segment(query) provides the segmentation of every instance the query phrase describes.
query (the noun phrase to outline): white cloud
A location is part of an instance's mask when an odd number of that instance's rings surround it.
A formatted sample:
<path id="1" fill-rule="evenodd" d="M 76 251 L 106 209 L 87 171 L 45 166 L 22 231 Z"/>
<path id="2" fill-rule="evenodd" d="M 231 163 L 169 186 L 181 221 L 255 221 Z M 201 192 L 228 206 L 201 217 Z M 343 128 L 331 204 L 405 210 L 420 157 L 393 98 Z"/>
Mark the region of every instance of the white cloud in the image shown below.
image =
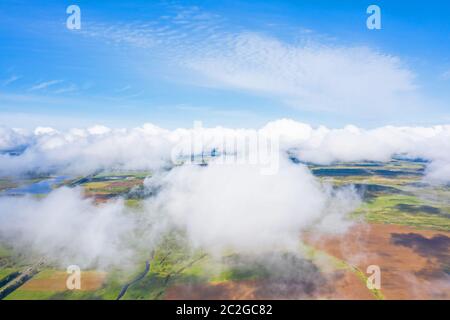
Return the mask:
<path id="1" fill-rule="evenodd" d="M 45 89 L 49 87 L 63 82 L 62 80 L 49 80 L 51 81 L 47 81 L 39 83 L 33 86 L 29 89 L 29 91 L 33 91 Z"/>
<path id="2" fill-rule="evenodd" d="M 145 182 L 147 188 L 159 187 L 160 192 L 145 201 L 142 210 L 136 211 L 126 207 L 121 199 L 97 205 L 84 197 L 81 189 L 58 188 L 44 198 L 26 197 L 0 197 L 0 240 L 5 241 L 21 252 L 27 254 L 38 254 L 63 267 L 76 264 L 84 268 L 107 268 L 111 266 L 125 268 L 142 256 L 142 252 L 150 252 L 164 234 L 175 229 L 186 231 L 188 243 L 217 254 L 230 249 L 240 252 L 254 253 L 282 249 L 291 249 L 296 253 L 300 234 L 304 229 L 315 228 L 323 232 L 344 232 L 350 224 L 345 216 L 360 204 L 356 193 L 350 189 L 333 192 L 314 178 L 307 168 L 284 161 L 278 176 L 260 176 L 258 168 L 250 166 L 224 166 L 212 164 L 208 167 L 188 166 L 177 167 L 167 173 L 156 174 Z"/>
<path id="3" fill-rule="evenodd" d="M 43 255 L 52 261 L 56 261 L 65 267 L 69 265 L 76 264 L 84 268 L 95 265 L 102 267 L 128 263 L 127 260 L 133 257 L 130 247 L 125 244 L 132 234 L 135 227 L 135 222 L 126 211 L 123 201 L 112 202 L 99 206 L 94 205 L 91 200 L 84 199 L 81 190 L 64 188 L 60 188 L 41 200 L 32 197 L 18 198 L 0 197 L 0 238 L 7 241 L 18 250 L 29 251 Z"/>
<path id="4" fill-rule="evenodd" d="M 52 93 L 56 94 L 69 93 L 74 92 L 78 90 L 78 87 L 76 85 L 72 84 L 70 84 L 70 85 L 56 90 Z"/>
<path id="5" fill-rule="evenodd" d="M 20 130 L 16 129 L 12 129 L 5 127 L 0 126 L 0 150 L 7 150 L 16 148 L 30 143 L 30 138 L 29 134 L 25 131 Z"/>
<path id="6" fill-rule="evenodd" d="M 445 80 L 449 80 L 450 78 L 450 70 L 448 70 L 444 72 L 441 74 L 441 79 Z"/>
<path id="7" fill-rule="evenodd" d="M 131 169 L 153 169 L 153 176 L 145 182 L 145 187 L 160 190 L 155 197 L 146 200 L 142 214 L 134 215 L 119 201 L 97 206 L 82 197 L 79 190 L 59 189 L 42 199 L 0 197 L 0 237 L 9 239 L 18 249 L 28 248 L 63 263 L 98 264 L 106 266 L 129 261 L 134 257 L 138 246 L 152 246 L 161 234 L 174 227 L 185 230 L 190 242 L 214 252 L 220 252 L 226 248 L 254 252 L 280 248 L 291 248 L 296 245 L 299 233 L 306 229 L 322 232 L 344 232 L 348 226 L 346 215 L 357 207 L 360 201 L 352 189 L 335 190 L 317 180 L 305 166 L 291 163 L 283 151 L 294 150 L 301 160 L 325 163 L 336 161 L 387 160 L 397 154 L 428 159 L 432 163 L 428 166 L 426 179 L 431 182 L 446 183 L 450 182 L 450 125 L 427 127 L 397 127 L 389 126 L 368 130 L 352 126 L 336 129 L 312 126 L 286 119 L 270 122 L 260 130 L 216 128 L 166 130 L 150 124 L 131 129 L 111 129 L 99 126 L 62 132 L 43 127 L 29 133 L 16 129 L 1 128 L 0 143 L 2 147 L 13 148 L 27 143 L 28 149 L 19 156 L 0 155 L 1 172 L 8 175 L 34 170 L 51 170 L 76 174 L 86 174 L 98 169 L 120 168 Z M 251 132 L 279 136 L 282 155 L 279 170 L 275 175 L 262 175 L 258 166 L 246 164 L 223 165 L 213 161 L 206 167 L 183 165 L 167 172 L 159 169 L 170 161 L 172 148 L 189 140 L 193 130 L 201 130 L 205 136 L 205 150 L 222 147 L 223 136 L 240 136 Z M 132 236 L 137 234 L 141 237 L 138 242 Z"/>
<path id="8" fill-rule="evenodd" d="M 155 199 L 150 198 L 147 203 L 147 211 L 159 211 L 171 218 L 174 224 L 186 231 L 189 239 L 195 246 L 206 248 L 215 253 L 220 253 L 228 249 L 254 253 L 258 251 L 269 251 L 275 249 L 297 249 L 299 236 L 303 230 L 317 225 L 322 231 L 333 232 L 343 232 L 350 223 L 344 217 L 359 204 L 359 198 L 350 190 L 343 190 L 334 195 L 319 183 L 305 166 L 294 165 L 286 160 L 281 163 L 279 172 L 275 175 L 261 175 L 258 167 L 247 165 L 220 165 L 213 162 L 207 167 L 183 166 L 175 168 L 168 173 L 148 179 L 147 186 L 162 187 L 162 190 Z M 325 219 L 332 219 L 332 225 L 325 223 L 326 227 L 322 224 Z"/>
<path id="9" fill-rule="evenodd" d="M 406 68 L 398 57 L 386 55 L 366 47 L 325 46 L 319 43 L 300 46 L 284 43 L 274 38 L 250 33 L 245 33 L 223 39 L 223 45 L 216 48 L 205 47 L 201 55 L 187 57 L 185 61 L 187 67 L 204 76 L 206 82 L 210 85 L 242 90 L 268 96 L 273 96 L 294 107 L 308 110 L 363 114 L 398 111 L 398 109 L 417 108 L 418 100 L 413 72 Z"/>
<path id="10" fill-rule="evenodd" d="M 235 152 L 234 145 L 225 143 L 226 139 L 241 139 L 245 137 L 261 135 L 268 137 L 279 137 L 281 151 L 294 150 L 301 160 L 319 163 L 330 163 L 336 161 L 360 161 L 364 160 L 387 161 L 394 155 L 405 155 L 412 158 L 423 158 L 437 163 L 429 168 L 430 175 L 446 163 L 450 163 L 450 125 L 440 125 L 429 127 L 403 127 L 387 126 L 368 130 L 349 125 L 341 129 L 332 129 L 322 126 L 314 128 L 310 125 L 286 119 L 271 122 L 257 130 L 252 129 L 206 128 L 166 130 L 150 124 L 130 129 L 112 129 L 102 126 L 95 126 L 85 129 L 75 129 L 65 132 L 43 127 L 37 128 L 33 134 L 14 129 L 2 128 L 0 134 L 0 150 L 13 149 L 24 145 L 28 146 L 25 152 L 19 156 L 0 155 L 0 170 L 1 174 L 25 172 L 31 170 L 54 171 L 72 174 L 86 174 L 102 168 L 146 169 L 153 170 L 172 162 L 173 153 L 188 156 L 192 148 L 191 142 L 194 136 L 201 137 L 204 145 L 196 144 L 195 152 L 200 153 L 202 149 L 206 152 L 216 149 L 230 153 Z M 450 181 L 450 176 L 443 174 L 440 179 Z"/>
<path id="11" fill-rule="evenodd" d="M 386 118 L 418 113 L 434 108 L 430 100 L 425 97 L 416 80 L 416 75 L 401 58 L 366 46 L 338 45 L 336 40 L 332 41 L 318 34 L 311 36 L 303 31 L 299 42 L 291 43 L 260 33 L 240 31 L 230 31 L 222 17 L 193 8 L 176 8 L 175 13 L 151 22 L 109 25 L 95 24 L 83 32 L 87 35 L 107 41 L 140 49 L 152 48 L 148 58 L 157 57 L 165 61 L 164 65 L 176 69 L 170 71 L 171 76 L 175 72 L 182 74 L 182 80 L 192 85 L 214 87 L 230 90 L 238 90 L 276 99 L 282 103 L 302 110 L 350 115 L 360 118 Z"/>
<path id="12" fill-rule="evenodd" d="M 57 134 L 58 132 L 58 131 L 50 127 L 38 127 L 34 130 L 33 134 L 37 136 L 42 135 L 48 135 Z"/>
<path id="13" fill-rule="evenodd" d="M 3 85 L 6 86 L 20 79 L 21 77 L 22 76 L 13 75 L 7 79 L 3 82 Z"/>

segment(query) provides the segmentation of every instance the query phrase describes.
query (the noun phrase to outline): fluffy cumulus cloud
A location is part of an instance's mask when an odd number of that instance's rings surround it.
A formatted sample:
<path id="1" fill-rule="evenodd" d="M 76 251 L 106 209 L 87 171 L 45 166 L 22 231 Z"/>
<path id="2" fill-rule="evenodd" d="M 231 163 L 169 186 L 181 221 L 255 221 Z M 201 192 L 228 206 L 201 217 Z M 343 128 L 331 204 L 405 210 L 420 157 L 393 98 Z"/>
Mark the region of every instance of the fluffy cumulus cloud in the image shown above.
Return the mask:
<path id="1" fill-rule="evenodd" d="M 180 166 L 161 176 L 150 179 L 148 185 L 161 187 L 161 191 L 157 197 L 149 200 L 147 204 L 149 209 L 163 212 L 177 225 L 187 231 L 187 235 L 194 245 L 207 248 L 214 252 L 220 252 L 224 249 L 251 251 L 268 250 L 278 247 L 287 248 L 296 248 L 300 232 L 307 228 L 317 227 L 328 232 L 340 232 L 346 229 L 348 222 L 344 217 L 360 203 L 354 191 L 347 189 L 336 192 L 326 188 L 317 181 L 305 166 L 294 165 L 286 160 L 281 163 L 279 172 L 275 175 L 262 175 L 256 166 L 231 164 L 226 166 L 212 162 L 208 167 Z M 322 224 L 327 219 L 334 222 Z"/>
<path id="2" fill-rule="evenodd" d="M 0 126 L 0 150 L 12 150 L 15 148 L 17 148 L 26 144 L 29 142 L 29 138 L 27 133 L 23 130 L 18 129 L 14 129 L 3 127 Z"/>
<path id="3" fill-rule="evenodd" d="M 3 147 L 9 151 L 27 145 L 25 151 L 16 153 L 4 152 L 0 157 L 1 173 L 9 176 L 34 170 L 44 170 L 55 173 L 66 172 L 85 174 L 101 169 L 121 168 L 130 169 L 153 169 L 154 174 L 145 181 L 144 187 L 152 191 L 153 196 L 144 201 L 142 210 L 138 213 L 126 207 L 121 199 L 96 206 L 77 189 L 59 188 L 42 199 L 27 197 L 0 197 L 0 237 L 19 249 L 31 250 L 65 264 L 94 265 L 107 266 L 131 262 L 142 247 L 149 252 L 160 236 L 175 228 L 183 230 L 191 244 L 218 253 L 228 249 L 251 252 L 280 248 L 294 248 L 303 230 L 316 230 L 327 233 L 344 232 L 350 223 L 347 217 L 361 202 L 353 188 L 333 188 L 317 180 L 304 164 L 295 164 L 288 160 L 287 152 L 294 153 L 300 160 L 321 163 L 330 163 L 336 161 L 387 160 L 396 155 L 430 160 L 425 177 L 430 182 L 446 183 L 450 182 L 450 126 L 418 127 L 384 127 L 368 130 L 350 126 L 339 129 L 317 127 L 285 119 L 272 122 L 257 130 L 245 129 L 203 128 L 167 130 L 148 124 L 134 129 L 111 129 L 100 126 L 63 132 L 41 127 L 30 134 L 16 129 L 3 129 Z M 239 163 L 221 163 L 219 158 L 211 159 L 208 166 L 177 165 L 168 170 L 157 170 L 170 164 L 174 153 L 181 158 L 193 150 L 190 146 L 196 136 L 202 136 L 203 147 L 195 151 L 233 152 L 233 148 L 223 140 L 252 136 L 276 137 L 280 151 L 277 171 L 270 174 L 261 174 L 261 164 Z"/>
<path id="4" fill-rule="evenodd" d="M 127 215 L 123 201 L 116 201 L 96 207 L 91 200 L 83 199 L 82 190 L 62 188 L 53 192 L 41 200 L 29 197 L 21 198 L 0 197 L 0 238 L 18 249 L 38 253 L 65 266 L 75 264 L 85 267 L 95 264 L 105 267 L 115 264 L 124 264 L 133 256 L 129 247 L 124 245 L 133 233 L 136 222 Z"/>
<path id="5" fill-rule="evenodd" d="M 32 134 L 16 129 L 2 128 L 0 139 L 2 153 L 0 155 L 0 173 L 4 175 L 34 171 L 40 171 L 75 174 L 88 174 L 100 169 L 120 168 L 125 169 L 147 169 L 154 170 L 169 165 L 178 158 L 186 157 L 192 154 L 209 153 L 214 149 L 220 152 L 238 152 L 237 143 L 260 137 L 274 139 L 282 154 L 288 151 L 294 153 L 302 161 L 326 164 L 338 161 L 387 161 L 396 155 L 429 160 L 430 164 L 427 169 L 427 177 L 432 181 L 448 182 L 450 178 L 448 171 L 450 160 L 450 125 L 440 125 L 429 127 L 402 127 L 388 126 L 367 130 L 350 125 L 340 129 L 332 129 L 322 126 L 317 127 L 287 119 L 281 119 L 270 123 L 259 129 L 200 128 L 168 130 L 148 124 L 133 129 L 111 129 L 101 126 L 84 129 L 73 129 L 66 132 L 61 132 L 48 128 L 37 128 Z M 18 155 L 5 151 L 24 148 L 26 150 Z"/>
<path id="6" fill-rule="evenodd" d="M 153 169 L 162 166 L 164 161 L 170 159 L 170 132 L 152 125 L 148 124 L 131 130 L 114 130 L 101 126 L 97 126 L 86 129 L 73 129 L 67 132 L 59 132 L 50 128 L 37 128 L 31 136 L 25 137 L 21 140 L 17 138 L 15 140 L 19 141 L 26 140 L 28 148 L 18 158 L 5 152 L 0 156 L 1 172 L 13 174 L 28 171 L 45 171 L 54 170 L 71 174 L 87 174 L 99 169 L 121 168 L 128 169 Z M 9 142 L 9 148 L 19 147 Z"/>
<path id="7" fill-rule="evenodd" d="M 141 211 L 126 206 L 122 198 L 111 200 L 106 203 L 96 204 L 91 198 L 86 198 L 81 188 L 71 188 L 63 187 L 54 190 L 42 199 L 30 196 L 22 197 L 0 197 L 0 241 L 18 251 L 32 256 L 36 254 L 45 258 L 47 263 L 52 263 L 64 268 L 74 264 L 86 269 L 94 267 L 102 269 L 107 269 L 111 267 L 134 268 L 136 264 L 142 257 L 149 256 L 164 234 L 173 229 L 169 219 L 159 212 L 149 210 Z"/>
<path id="8" fill-rule="evenodd" d="M 257 167 L 249 166 L 212 164 L 206 167 L 194 166 L 180 166 L 168 172 L 163 172 L 146 180 L 145 187 L 160 190 L 156 195 L 145 200 L 141 210 L 128 209 L 121 199 L 98 205 L 83 197 L 81 189 L 59 188 L 41 200 L 31 197 L 0 197 L 0 239 L 23 252 L 36 253 L 62 266 L 76 264 L 85 268 L 94 267 L 126 266 L 132 264 L 135 258 L 142 257 L 142 252 L 150 252 L 164 234 L 174 229 L 183 231 L 191 245 L 214 254 L 219 254 L 225 251 L 261 253 L 273 250 L 297 250 L 299 237 L 303 230 L 313 228 L 326 232 L 338 233 L 346 230 L 350 223 L 346 216 L 360 204 L 356 191 L 350 189 L 334 190 L 319 183 L 305 166 L 293 164 L 285 160 L 278 175 L 261 175 Z"/>

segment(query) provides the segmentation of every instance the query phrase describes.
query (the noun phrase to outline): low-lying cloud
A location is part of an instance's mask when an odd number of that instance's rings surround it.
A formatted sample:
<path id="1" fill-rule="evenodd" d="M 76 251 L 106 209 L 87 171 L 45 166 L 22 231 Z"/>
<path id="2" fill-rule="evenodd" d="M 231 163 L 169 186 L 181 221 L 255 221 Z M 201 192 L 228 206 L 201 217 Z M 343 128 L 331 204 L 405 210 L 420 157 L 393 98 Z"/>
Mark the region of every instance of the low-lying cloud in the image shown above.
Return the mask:
<path id="1" fill-rule="evenodd" d="M 343 233 L 350 224 L 347 215 L 361 203 L 355 191 L 349 188 L 335 190 L 319 182 L 304 165 L 294 165 L 286 159 L 281 164 L 279 173 L 275 175 L 261 175 L 256 166 L 211 164 L 206 167 L 183 165 L 147 178 L 145 188 L 160 190 L 156 194 L 143 202 L 143 207 L 139 210 L 128 208 L 121 199 L 95 205 L 92 199 L 85 199 L 80 188 L 71 189 L 64 187 L 55 190 L 42 199 L 30 197 L 0 197 L 0 239 L 22 252 L 38 254 L 62 266 L 77 264 L 84 268 L 132 265 L 133 261 L 147 252 L 148 256 L 164 235 L 178 229 L 193 248 L 200 248 L 215 255 L 228 251 L 247 253 L 269 252 L 273 250 L 298 250 L 299 237 L 304 230 L 316 229 L 326 233 Z"/>
<path id="2" fill-rule="evenodd" d="M 290 120 L 285 119 L 272 122 L 257 130 L 248 129 L 204 128 L 167 130 L 151 125 L 130 129 L 112 129 L 100 126 L 63 132 L 43 127 L 30 132 L 14 129 L 2 129 L 3 150 L 26 149 L 17 153 L 4 152 L 0 156 L 0 169 L 3 175 L 12 176 L 36 170 L 57 174 L 69 172 L 78 175 L 90 173 L 100 169 L 150 169 L 153 173 L 143 185 L 154 194 L 143 202 L 143 208 L 139 213 L 127 207 L 121 199 L 98 205 L 84 197 L 80 189 L 59 188 L 42 199 L 27 197 L 0 197 L 0 236 L 19 250 L 31 250 L 64 264 L 107 266 L 130 263 L 143 250 L 150 252 L 162 235 L 171 230 L 182 230 L 191 245 L 216 253 L 231 250 L 247 252 L 295 248 L 302 231 L 316 229 L 319 233 L 344 232 L 350 223 L 346 216 L 361 204 L 357 193 L 351 188 L 337 189 L 318 181 L 305 165 L 292 163 L 288 158 L 288 151 L 303 161 L 325 164 L 340 161 L 387 161 L 395 155 L 429 160 L 425 177 L 429 182 L 446 183 L 450 182 L 450 125 L 427 127 L 398 127 L 388 126 L 369 130 L 348 126 L 341 129 L 317 128 Z M 223 136 L 238 137 L 252 133 L 279 138 L 280 155 L 278 171 L 271 175 L 261 174 L 259 165 L 244 163 L 219 163 L 218 159 L 210 159 L 208 166 L 174 165 L 171 161 L 174 149 L 182 156 L 190 156 L 193 133 L 202 135 L 204 143 L 202 149 L 206 154 L 216 148 L 220 152 L 232 152 L 223 142 Z"/>
<path id="3" fill-rule="evenodd" d="M 126 211 L 123 201 L 119 200 L 97 206 L 89 199 L 84 199 L 81 189 L 60 188 L 52 192 L 42 200 L 30 197 L 0 197 L 0 238 L 21 252 L 37 253 L 64 266 L 75 264 L 83 267 L 95 265 L 102 267 L 120 264 L 127 264 L 133 256 L 130 246 L 131 241 L 135 227 L 135 222 Z"/>
<path id="4" fill-rule="evenodd" d="M 217 252 L 225 249 L 255 251 L 279 248 L 297 248 L 298 238 L 303 229 L 315 227 L 330 232 L 343 232 L 348 224 L 345 215 L 359 204 L 359 199 L 354 191 L 346 189 L 334 193 L 319 183 L 306 167 L 283 160 L 276 175 L 262 175 L 257 166 L 232 164 L 226 165 L 211 163 L 206 167 L 183 166 L 175 168 L 162 176 L 152 178 L 147 182 L 151 186 L 161 186 L 161 191 L 155 199 L 150 199 L 147 203 L 149 210 L 160 210 L 178 226 L 186 230 L 188 237 L 194 245 Z M 324 219 L 330 219 L 331 225 L 323 225 Z"/>
<path id="5" fill-rule="evenodd" d="M 33 133 L 15 129 L 2 128 L 0 138 L 0 175 L 12 175 L 29 172 L 45 172 L 78 175 L 87 174 L 103 169 L 157 170 L 159 168 L 172 165 L 174 153 L 181 158 L 189 157 L 193 152 L 197 155 L 201 153 L 208 154 L 214 150 L 224 153 L 236 152 L 235 145 L 225 142 L 252 136 L 261 136 L 277 139 L 281 154 L 288 151 L 295 154 L 299 160 L 322 164 L 327 164 L 339 161 L 387 161 L 398 155 L 414 159 L 419 158 L 430 161 L 426 178 L 430 181 L 445 183 L 450 181 L 448 166 L 450 162 L 450 125 L 439 125 L 428 127 L 386 126 L 368 130 L 349 125 L 341 129 L 332 129 L 322 126 L 317 127 L 287 119 L 272 121 L 260 129 L 200 128 L 168 130 L 149 124 L 130 129 L 112 129 L 101 126 L 84 129 L 73 129 L 66 132 L 61 132 L 48 128 L 37 128 Z M 26 148 L 24 152 L 13 154 L 5 151 Z M 201 138 L 201 145 L 194 139 Z"/>

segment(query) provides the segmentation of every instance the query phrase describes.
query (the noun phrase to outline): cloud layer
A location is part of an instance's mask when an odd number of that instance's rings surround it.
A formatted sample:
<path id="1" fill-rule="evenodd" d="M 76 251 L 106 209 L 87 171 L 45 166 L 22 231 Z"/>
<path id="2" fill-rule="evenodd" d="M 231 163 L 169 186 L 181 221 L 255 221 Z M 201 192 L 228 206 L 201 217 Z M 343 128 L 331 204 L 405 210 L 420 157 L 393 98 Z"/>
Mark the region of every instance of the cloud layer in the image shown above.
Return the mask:
<path id="1" fill-rule="evenodd" d="M 254 136 L 263 136 L 278 140 L 281 154 L 288 151 L 296 153 L 300 160 L 323 164 L 339 161 L 387 161 L 396 155 L 412 158 L 421 158 L 431 162 L 428 168 L 428 178 L 435 181 L 449 182 L 448 165 L 450 161 L 450 125 L 440 125 L 429 127 L 402 127 L 388 126 L 367 130 L 350 125 L 340 129 L 332 129 L 322 126 L 317 127 L 287 119 L 272 121 L 260 129 L 201 128 L 166 130 L 150 124 L 130 129 L 111 129 L 101 126 L 97 126 L 86 129 L 73 129 L 66 132 L 60 132 L 49 128 L 41 127 L 32 132 L 15 129 L 1 128 L 0 143 L 0 175 L 12 175 L 32 171 L 39 171 L 72 174 L 88 174 L 100 169 L 121 169 L 154 170 L 172 164 L 173 157 L 189 157 L 193 151 L 197 155 L 203 151 L 207 154 L 214 150 L 231 153 L 236 152 L 236 148 L 233 143 L 226 143 Z M 5 151 L 19 149 L 25 149 L 20 155 L 12 155 Z"/>
<path id="2" fill-rule="evenodd" d="M 348 126 L 341 129 L 315 128 L 307 124 L 284 119 L 269 123 L 260 129 L 203 128 L 167 130 L 148 124 L 134 129 L 111 129 L 101 126 L 60 132 L 46 127 L 37 128 L 34 132 L 3 128 L 1 140 L 3 149 L 12 150 L 27 147 L 22 153 L 3 152 L 0 161 L 2 175 L 20 174 L 36 170 L 58 173 L 85 174 L 101 169 L 152 169 L 154 174 L 145 181 L 145 188 L 159 191 L 144 202 L 142 211 L 138 215 L 120 200 L 96 206 L 84 197 L 79 189 L 57 189 L 41 200 L 29 197 L 0 197 L 0 237 L 7 240 L 18 249 L 32 250 L 64 264 L 72 264 L 109 266 L 131 262 L 143 248 L 148 254 L 161 235 L 173 229 L 182 230 L 192 245 L 216 254 L 228 250 L 252 252 L 281 248 L 294 248 L 302 231 L 312 229 L 327 233 L 344 232 L 349 224 L 345 216 L 359 205 L 360 199 L 352 188 L 334 189 L 318 181 L 304 165 L 295 164 L 288 160 L 287 152 L 294 153 L 300 160 L 326 164 L 337 161 L 359 161 L 363 160 L 386 161 L 395 155 L 429 160 L 426 179 L 431 182 L 446 183 L 450 182 L 450 126 L 418 127 L 383 127 L 369 130 Z M 171 160 L 175 149 L 178 156 L 190 156 L 192 138 L 197 135 L 203 137 L 204 147 L 194 151 L 209 152 L 214 149 L 224 152 L 234 152 L 230 145 L 223 144 L 224 138 L 248 136 L 250 134 L 279 138 L 280 155 L 278 171 L 271 175 L 262 174 L 258 165 L 243 163 L 220 164 L 219 158 L 211 160 L 208 166 L 172 165 Z M 158 170 L 170 166 L 171 170 Z"/>
<path id="3" fill-rule="evenodd" d="M 37 253 L 64 266 L 75 264 L 84 267 L 95 265 L 106 267 L 113 265 L 129 263 L 128 259 L 133 257 L 130 246 L 125 245 L 132 235 L 135 228 L 135 221 L 127 214 L 122 200 L 95 207 L 91 200 L 83 199 L 82 190 L 62 188 L 52 192 L 48 196 L 41 200 L 29 197 L 21 198 L 0 197 L 0 238 L 22 252 Z"/>
<path id="4" fill-rule="evenodd" d="M 223 165 L 212 162 L 208 167 L 190 166 L 183 166 L 175 168 L 162 176 L 150 179 L 148 184 L 154 187 L 159 186 L 162 190 L 156 198 L 148 201 L 148 209 L 161 211 L 173 220 L 174 224 L 186 230 L 188 237 L 194 245 L 219 253 L 226 249 L 254 252 L 282 248 L 297 249 L 299 234 L 306 228 L 316 227 L 327 232 L 341 232 L 349 225 L 344 216 L 359 205 L 359 199 L 354 191 L 348 189 L 332 192 L 317 181 L 305 166 L 299 166 L 285 160 L 281 163 L 279 172 L 274 175 L 261 175 L 258 167 L 249 165 Z M 328 223 L 322 224 L 326 219 L 330 219 Z"/>
<path id="5" fill-rule="evenodd" d="M 225 166 L 212 163 L 206 167 L 185 165 L 149 178 L 144 187 L 160 190 L 156 195 L 145 200 L 141 210 L 127 208 L 120 199 L 96 206 L 91 199 L 84 199 L 81 189 L 61 188 L 51 192 L 47 197 L 40 199 L 29 197 L 0 197 L 0 240 L 5 241 L 18 250 L 30 254 L 38 254 L 63 267 L 74 264 L 87 268 L 132 265 L 135 259 L 151 252 L 165 234 L 176 229 L 187 235 L 185 241 L 195 248 L 200 248 L 219 257 L 223 252 L 260 253 L 281 250 L 298 250 L 299 237 L 304 230 L 313 228 L 328 233 L 344 232 L 350 224 L 345 216 L 360 204 L 356 191 L 349 188 L 334 190 L 318 182 L 305 166 L 284 160 L 277 175 L 261 175 L 257 167 L 236 165 Z"/>

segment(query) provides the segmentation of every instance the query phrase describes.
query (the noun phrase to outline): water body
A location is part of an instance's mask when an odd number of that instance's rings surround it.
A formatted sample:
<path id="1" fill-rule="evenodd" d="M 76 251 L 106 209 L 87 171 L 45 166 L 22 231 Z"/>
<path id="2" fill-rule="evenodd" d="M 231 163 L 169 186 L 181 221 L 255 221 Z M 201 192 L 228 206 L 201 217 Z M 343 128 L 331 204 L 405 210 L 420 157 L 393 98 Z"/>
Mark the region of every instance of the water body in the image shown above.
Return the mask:
<path id="1" fill-rule="evenodd" d="M 26 144 L 12 149 L 8 149 L 0 150 L 0 154 L 3 155 L 15 156 L 19 156 L 23 154 L 27 148 Z"/>
<path id="2" fill-rule="evenodd" d="M 411 176 L 421 176 L 423 173 L 423 169 L 418 169 L 414 171 L 398 170 L 377 169 L 359 168 L 334 168 L 319 168 L 318 169 L 312 168 L 313 174 L 320 177 L 326 176 L 335 177 L 358 176 L 374 176 L 374 175 L 386 177 Z"/>
<path id="3" fill-rule="evenodd" d="M 123 286 L 116 300 L 120 300 L 126 293 L 129 287 L 143 279 L 148 273 L 150 269 L 150 261 L 148 260 L 144 263 L 146 263 L 144 271 L 140 274 L 134 279 L 128 283 Z"/>
<path id="4" fill-rule="evenodd" d="M 352 168 L 322 168 L 316 169 L 312 169 L 313 174 L 320 177 L 321 176 L 333 176 L 337 177 L 354 176 L 369 176 L 373 175 L 371 171 L 364 169 L 356 168 L 358 169 Z"/>
<path id="5" fill-rule="evenodd" d="M 23 186 L 15 188 L 9 189 L 3 192 L 3 195 L 16 195 L 37 194 L 47 194 L 51 192 L 56 185 L 61 184 L 65 180 L 69 178 L 68 176 L 58 176 L 54 177 Z"/>

